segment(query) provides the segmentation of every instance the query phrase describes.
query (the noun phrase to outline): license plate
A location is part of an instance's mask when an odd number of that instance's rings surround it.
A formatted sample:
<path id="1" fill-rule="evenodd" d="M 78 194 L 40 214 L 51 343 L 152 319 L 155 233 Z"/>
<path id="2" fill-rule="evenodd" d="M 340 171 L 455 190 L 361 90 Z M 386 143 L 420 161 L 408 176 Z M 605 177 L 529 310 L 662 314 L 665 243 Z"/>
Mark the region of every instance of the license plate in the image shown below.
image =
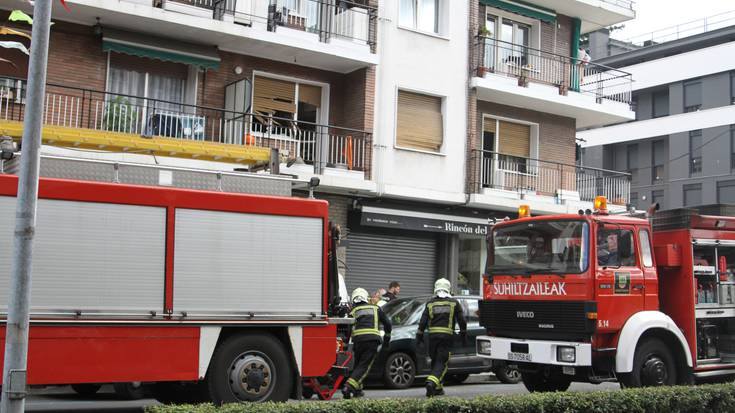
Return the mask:
<path id="1" fill-rule="evenodd" d="M 517 361 L 530 362 L 532 361 L 531 354 L 523 353 L 512 352 L 508 352 L 507 358 L 508 360 Z"/>

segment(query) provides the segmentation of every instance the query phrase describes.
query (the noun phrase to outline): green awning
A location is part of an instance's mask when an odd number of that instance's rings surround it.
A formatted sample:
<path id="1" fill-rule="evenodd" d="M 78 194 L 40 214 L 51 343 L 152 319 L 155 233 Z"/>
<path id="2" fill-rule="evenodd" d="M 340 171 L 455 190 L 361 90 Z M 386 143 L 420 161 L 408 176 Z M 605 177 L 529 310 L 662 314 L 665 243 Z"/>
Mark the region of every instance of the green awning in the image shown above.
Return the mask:
<path id="1" fill-rule="evenodd" d="M 167 39 L 144 36 L 140 34 L 109 29 L 105 29 L 102 41 L 102 51 L 109 51 L 147 58 L 155 59 L 200 67 L 204 69 L 215 69 L 219 68 L 220 59 L 214 47 L 189 44 Z"/>
<path id="2" fill-rule="evenodd" d="M 556 22 L 556 12 L 553 10 L 538 6 L 529 4 L 516 0 L 480 0 L 481 3 L 486 5 L 504 10 L 546 22 Z"/>

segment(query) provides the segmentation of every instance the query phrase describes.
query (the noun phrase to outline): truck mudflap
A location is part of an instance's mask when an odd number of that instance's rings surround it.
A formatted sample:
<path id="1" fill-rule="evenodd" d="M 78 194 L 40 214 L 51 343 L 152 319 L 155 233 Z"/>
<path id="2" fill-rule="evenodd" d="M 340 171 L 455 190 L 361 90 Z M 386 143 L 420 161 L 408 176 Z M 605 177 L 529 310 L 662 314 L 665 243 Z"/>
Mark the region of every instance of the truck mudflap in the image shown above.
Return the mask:
<path id="1" fill-rule="evenodd" d="M 592 365 L 592 349 L 590 343 L 518 339 L 488 336 L 479 336 L 476 342 L 478 356 L 481 357 L 510 362 L 535 363 L 539 364 L 565 366 L 574 366 L 583 367 Z"/>

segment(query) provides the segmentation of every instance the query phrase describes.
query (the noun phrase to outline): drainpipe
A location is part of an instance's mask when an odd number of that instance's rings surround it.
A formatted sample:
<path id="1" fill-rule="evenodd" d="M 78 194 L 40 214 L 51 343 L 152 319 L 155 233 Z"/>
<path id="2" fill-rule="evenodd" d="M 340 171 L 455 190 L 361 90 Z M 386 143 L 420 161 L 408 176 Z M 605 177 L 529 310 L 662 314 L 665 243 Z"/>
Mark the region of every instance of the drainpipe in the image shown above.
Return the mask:
<path id="1" fill-rule="evenodd" d="M 385 0 L 379 1 L 378 16 L 376 24 L 378 32 L 378 41 L 376 47 L 376 52 L 379 57 L 378 67 L 376 70 L 376 84 L 374 105 L 373 130 L 375 172 L 375 176 L 377 197 L 382 197 L 385 193 L 384 173 L 385 167 L 385 154 L 389 145 L 386 143 L 388 134 L 384 133 L 378 128 L 381 124 L 378 120 L 380 117 L 380 110 L 383 100 L 385 81 L 380 68 L 384 66 L 382 52 L 386 40 L 385 29 L 382 23 L 390 23 L 390 19 L 386 18 L 384 14 L 386 9 Z"/>

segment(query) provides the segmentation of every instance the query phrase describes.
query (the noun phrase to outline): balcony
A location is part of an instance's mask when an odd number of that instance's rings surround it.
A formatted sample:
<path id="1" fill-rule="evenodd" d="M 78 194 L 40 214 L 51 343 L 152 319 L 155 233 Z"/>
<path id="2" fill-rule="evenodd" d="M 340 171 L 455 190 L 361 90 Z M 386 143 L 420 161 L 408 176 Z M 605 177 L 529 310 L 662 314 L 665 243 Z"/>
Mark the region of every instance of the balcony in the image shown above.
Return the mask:
<path id="1" fill-rule="evenodd" d="M 531 2 L 547 8 L 553 9 L 560 14 L 580 18 L 582 22 L 581 29 L 581 33 L 586 33 L 623 22 L 635 18 L 636 14 L 634 9 L 635 3 L 633 0 L 547 0 L 539 1 L 535 0 Z"/>
<path id="2" fill-rule="evenodd" d="M 628 73 L 591 62 L 584 64 L 579 60 L 487 37 L 479 36 L 475 45 L 477 58 L 476 75 L 470 84 L 478 90 L 478 99 L 516 106 L 577 119 L 577 128 L 588 127 L 633 120 L 635 115 L 630 106 L 632 99 L 632 76 Z"/>
<path id="3" fill-rule="evenodd" d="M 470 184 L 473 194 L 473 203 L 501 203 L 513 206 L 513 201 L 538 201 L 539 205 L 548 204 L 548 212 L 576 211 L 580 208 L 589 208 L 584 204 L 593 202 L 596 196 L 603 195 L 618 209 L 624 209 L 630 199 L 630 174 L 616 171 L 585 167 L 530 158 L 518 157 L 490 151 L 473 150 L 471 162 L 474 166 Z M 533 207 L 544 211 L 543 207 Z M 565 206 L 561 210 L 556 206 Z M 505 202 L 499 201 L 505 197 Z"/>
<path id="4" fill-rule="evenodd" d="M 369 163 L 372 137 L 370 133 L 354 129 L 201 106 L 189 105 L 135 96 L 115 94 L 47 83 L 43 119 L 43 144 L 115 152 L 137 153 L 234 163 L 250 168 L 270 161 L 272 149 L 277 149 L 282 162 L 281 172 L 308 175 L 334 175 L 363 180 L 369 179 Z M 25 113 L 26 80 L 0 78 L 0 133 L 20 138 Z"/>
<path id="5" fill-rule="evenodd" d="M 95 24 L 97 16 L 104 30 L 108 23 L 116 28 L 199 44 L 216 45 L 222 50 L 343 73 L 376 64 L 378 60 L 375 54 L 376 30 L 378 8 L 367 4 L 367 0 L 340 0 L 336 2 L 328 0 L 67 0 L 74 9 L 75 21 Z M 53 18 L 63 20 L 69 16 L 61 12 Z"/>

